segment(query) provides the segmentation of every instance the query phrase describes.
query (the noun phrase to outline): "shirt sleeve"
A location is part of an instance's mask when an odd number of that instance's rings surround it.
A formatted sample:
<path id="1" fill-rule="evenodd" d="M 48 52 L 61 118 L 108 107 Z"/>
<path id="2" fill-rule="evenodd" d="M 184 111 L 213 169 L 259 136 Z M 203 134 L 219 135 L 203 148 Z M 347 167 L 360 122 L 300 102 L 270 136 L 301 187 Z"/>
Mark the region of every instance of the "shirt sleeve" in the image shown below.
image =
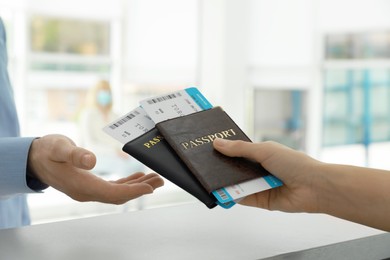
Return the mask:
<path id="1" fill-rule="evenodd" d="M 22 193 L 29 193 L 36 192 L 28 187 L 26 179 L 26 174 L 28 155 L 32 141 L 36 138 L 32 137 L 7 137 L 5 138 L 0 138 L 0 198 Z"/>

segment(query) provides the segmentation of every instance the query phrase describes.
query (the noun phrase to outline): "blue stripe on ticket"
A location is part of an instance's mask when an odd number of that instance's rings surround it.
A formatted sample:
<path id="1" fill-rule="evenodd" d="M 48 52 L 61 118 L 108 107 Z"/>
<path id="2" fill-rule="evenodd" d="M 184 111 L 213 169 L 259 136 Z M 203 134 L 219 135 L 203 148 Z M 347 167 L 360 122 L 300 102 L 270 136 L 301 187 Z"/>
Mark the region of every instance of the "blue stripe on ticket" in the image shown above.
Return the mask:
<path id="1" fill-rule="evenodd" d="M 263 177 L 266 182 L 273 188 L 278 187 L 283 185 L 282 181 L 280 180 L 276 177 L 272 175 L 268 175 L 264 177 Z"/>
<path id="2" fill-rule="evenodd" d="M 232 207 L 236 204 L 234 201 L 226 202 L 227 203 L 222 203 L 218 201 L 217 200 L 217 204 L 222 207 L 226 209 L 228 209 Z"/>
<path id="3" fill-rule="evenodd" d="M 198 105 L 204 110 L 205 110 L 209 109 L 213 107 L 205 97 L 201 94 L 197 88 L 193 87 L 189 88 L 186 88 L 185 90 L 197 104 Z"/>

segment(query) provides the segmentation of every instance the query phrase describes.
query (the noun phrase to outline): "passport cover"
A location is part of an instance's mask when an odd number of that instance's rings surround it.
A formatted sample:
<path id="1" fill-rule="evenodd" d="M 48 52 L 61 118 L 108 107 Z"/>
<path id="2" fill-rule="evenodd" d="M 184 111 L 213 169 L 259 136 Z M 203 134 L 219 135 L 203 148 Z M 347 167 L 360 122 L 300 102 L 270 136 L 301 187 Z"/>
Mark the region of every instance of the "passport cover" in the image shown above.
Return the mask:
<path id="1" fill-rule="evenodd" d="M 122 150 L 135 158 L 159 174 L 175 184 L 195 197 L 206 205 L 210 209 L 216 206 L 216 198 L 207 192 L 196 178 L 192 174 L 184 163 L 180 159 L 165 140 L 156 128 L 153 129 L 133 140 L 125 144 Z"/>
<path id="2" fill-rule="evenodd" d="M 233 140 L 238 140 L 251 141 L 220 106 L 214 108 L 177 118 L 167 120 L 156 124 L 157 128 L 177 154 L 201 183 L 208 193 L 218 189 L 260 177 L 270 175 L 259 163 L 243 158 L 225 156 L 214 149 L 212 145 L 213 140 L 218 137 Z"/>

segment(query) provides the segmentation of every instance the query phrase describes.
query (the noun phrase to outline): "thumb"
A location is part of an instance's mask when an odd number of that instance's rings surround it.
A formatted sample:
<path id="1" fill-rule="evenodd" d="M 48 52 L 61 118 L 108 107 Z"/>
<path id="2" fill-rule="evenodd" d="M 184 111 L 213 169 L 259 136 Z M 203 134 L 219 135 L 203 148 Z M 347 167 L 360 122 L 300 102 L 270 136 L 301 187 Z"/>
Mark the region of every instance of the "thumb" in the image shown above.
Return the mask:
<path id="1" fill-rule="evenodd" d="M 52 151 L 51 160 L 58 162 L 66 162 L 70 163 L 74 166 L 80 168 L 88 170 L 93 168 L 96 163 L 96 156 L 91 152 L 83 148 L 76 146 L 70 139 L 66 138 L 59 138 L 52 143 Z"/>
<path id="2" fill-rule="evenodd" d="M 256 145 L 250 142 L 247 142 L 239 140 L 230 140 L 218 138 L 214 140 L 213 145 L 216 150 L 224 154 L 225 155 L 232 157 L 245 157 L 251 159 L 256 160 L 257 151 Z"/>

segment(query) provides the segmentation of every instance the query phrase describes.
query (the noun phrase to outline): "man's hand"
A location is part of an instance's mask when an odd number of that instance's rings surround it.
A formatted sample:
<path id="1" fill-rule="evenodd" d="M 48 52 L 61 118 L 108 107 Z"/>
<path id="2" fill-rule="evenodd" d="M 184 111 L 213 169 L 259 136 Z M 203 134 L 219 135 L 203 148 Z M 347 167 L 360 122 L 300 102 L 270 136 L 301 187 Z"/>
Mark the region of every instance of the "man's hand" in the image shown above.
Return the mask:
<path id="1" fill-rule="evenodd" d="M 139 172 L 116 181 L 106 181 L 89 172 L 96 164 L 96 156 L 91 152 L 87 150 L 76 146 L 73 141 L 65 136 L 59 135 L 48 135 L 33 141 L 29 152 L 28 165 L 29 169 L 34 172 L 39 180 L 66 194 L 72 198 L 79 201 L 96 201 L 106 203 L 121 204 L 146 194 L 153 193 L 154 189 L 160 187 L 164 184 L 163 179 L 155 173 L 147 174 Z"/>

